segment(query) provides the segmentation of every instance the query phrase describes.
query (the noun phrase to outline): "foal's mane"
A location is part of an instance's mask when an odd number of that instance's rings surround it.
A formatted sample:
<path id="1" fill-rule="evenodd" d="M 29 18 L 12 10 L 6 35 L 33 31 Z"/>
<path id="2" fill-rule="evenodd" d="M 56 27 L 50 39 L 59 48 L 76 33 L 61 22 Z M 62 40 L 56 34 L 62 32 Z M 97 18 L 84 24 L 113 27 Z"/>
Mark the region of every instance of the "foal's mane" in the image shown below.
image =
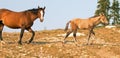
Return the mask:
<path id="1" fill-rule="evenodd" d="M 97 16 L 99 15 L 95 15 L 91 17 L 89 18 L 92 18 L 99 17 Z"/>

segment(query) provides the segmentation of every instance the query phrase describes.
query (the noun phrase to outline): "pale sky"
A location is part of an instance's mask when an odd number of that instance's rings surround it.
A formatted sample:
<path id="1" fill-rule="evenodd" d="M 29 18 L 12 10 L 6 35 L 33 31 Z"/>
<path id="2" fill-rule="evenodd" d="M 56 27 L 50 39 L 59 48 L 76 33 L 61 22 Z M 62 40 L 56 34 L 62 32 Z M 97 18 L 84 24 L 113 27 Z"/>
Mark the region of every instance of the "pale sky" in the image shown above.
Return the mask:
<path id="1" fill-rule="evenodd" d="M 47 29 L 47 30 L 56 29 L 64 29 L 64 28 L 66 24 L 66 22 L 67 22 L 73 18 L 79 17 L 80 18 L 87 18 L 93 16 L 97 6 L 97 0 L 10 0 L 12 1 L 6 0 L 0 0 L 0 8 L 5 8 L 15 11 L 19 12 L 22 11 L 29 9 L 36 8 L 38 7 L 38 5 L 42 7 L 46 6 L 45 15 L 43 23 L 40 22 L 38 18 L 36 21 L 35 21 L 33 26 L 32 27 L 33 30 L 37 31 Z M 9 32 L 13 31 L 16 32 L 21 30 L 10 29 L 7 27 L 5 27 L 3 31 L 5 32 Z"/>

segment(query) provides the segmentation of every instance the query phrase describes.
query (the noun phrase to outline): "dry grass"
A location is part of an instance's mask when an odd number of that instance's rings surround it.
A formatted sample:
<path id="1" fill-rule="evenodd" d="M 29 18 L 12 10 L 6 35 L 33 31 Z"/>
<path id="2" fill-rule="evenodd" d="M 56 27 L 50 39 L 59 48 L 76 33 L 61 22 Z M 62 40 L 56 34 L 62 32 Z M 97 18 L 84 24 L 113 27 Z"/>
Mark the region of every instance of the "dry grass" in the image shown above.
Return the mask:
<path id="1" fill-rule="evenodd" d="M 24 43 L 27 41 L 28 41 L 31 35 L 31 34 L 27 32 L 25 33 L 22 42 L 23 40 L 23 45 L 16 44 L 19 39 L 19 33 L 9 33 L 5 32 L 3 33 L 3 37 L 4 41 L 0 41 L 0 58 L 120 58 L 120 28 L 112 29 L 101 28 L 97 28 L 95 29 L 96 37 L 93 41 L 92 39 L 91 42 L 93 42 L 93 45 L 85 45 L 87 41 L 86 37 L 87 37 L 87 31 L 85 30 L 79 30 L 79 32 L 81 32 L 85 34 L 86 34 L 86 36 L 84 36 L 77 37 L 79 47 L 74 44 L 72 37 L 67 38 L 67 43 L 63 46 L 62 42 L 64 37 L 56 36 L 59 34 L 61 34 L 66 33 L 61 29 L 55 30 L 51 30 L 37 31 L 34 39 L 32 43 L 30 44 Z"/>

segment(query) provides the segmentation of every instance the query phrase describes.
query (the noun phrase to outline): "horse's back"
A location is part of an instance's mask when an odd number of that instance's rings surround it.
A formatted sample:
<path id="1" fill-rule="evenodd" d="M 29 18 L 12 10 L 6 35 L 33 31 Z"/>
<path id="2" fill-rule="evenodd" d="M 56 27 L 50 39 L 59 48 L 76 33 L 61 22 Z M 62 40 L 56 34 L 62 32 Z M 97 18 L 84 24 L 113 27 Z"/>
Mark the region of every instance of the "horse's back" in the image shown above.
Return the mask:
<path id="1" fill-rule="evenodd" d="M 8 10 L 6 9 L 0 9 L 0 19 L 1 21 L 3 14 L 6 13 L 4 12 Z"/>
<path id="2" fill-rule="evenodd" d="M 87 24 L 89 20 L 87 19 L 75 18 L 70 21 L 74 22 L 76 24 Z"/>
<path id="3" fill-rule="evenodd" d="M 8 18 L 9 19 L 13 18 L 16 19 L 14 18 L 18 19 L 19 18 L 23 16 L 25 16 L 24 12 L 17 12 L 6 9 L 0 9 L 0 15 L 2 19 Z M 17 17 L 18 17 L 18 18 L 15 18 Z"/>
<path id="4" fill-rule="evenodd" d="M 0 13 L 11 12 L 11 10 L 5 9 L 0 9 Z"/>
<path id="5" fill-rule="evenodd" d="M 0 9 L 0 18 L 2 21 L 3 17 L 4 17 L 10 13 L 11 11 L 7 9 Z"/>
<path id="6" fill-rule="evenodd" d="M 2 23 L 11 28 L 20 28 L 21 26 L 21 22 L 23 23 L 25 22 L 22 22 L 24 18 L 24 21 L 26 17 L 25 16 L 23 12 L 16 12 L 6 9 L 0 9 L 0 13 L 1 11 L 0 16 L 0 21 L 2 21 Z"/>
<path id="7" fill-rule="evenodd" d="M 83 19 L 79 18 L 75 18 L 70 21 L 75 24 L 79 29 L 87 29 L 88 28 L 90 24 L 89 19 Z"/>

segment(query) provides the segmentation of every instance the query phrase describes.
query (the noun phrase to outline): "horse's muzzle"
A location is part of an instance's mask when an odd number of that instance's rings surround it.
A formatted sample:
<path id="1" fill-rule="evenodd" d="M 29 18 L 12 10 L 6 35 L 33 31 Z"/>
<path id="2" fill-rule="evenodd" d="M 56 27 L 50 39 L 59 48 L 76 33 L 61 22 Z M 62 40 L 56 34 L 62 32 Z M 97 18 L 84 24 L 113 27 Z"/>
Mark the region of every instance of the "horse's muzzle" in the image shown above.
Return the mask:
<path id="1" fill-rule="evenodd" d="M 43 22 L 43 18 L 42 20 L 39 21 L 42 22 Z"/>

